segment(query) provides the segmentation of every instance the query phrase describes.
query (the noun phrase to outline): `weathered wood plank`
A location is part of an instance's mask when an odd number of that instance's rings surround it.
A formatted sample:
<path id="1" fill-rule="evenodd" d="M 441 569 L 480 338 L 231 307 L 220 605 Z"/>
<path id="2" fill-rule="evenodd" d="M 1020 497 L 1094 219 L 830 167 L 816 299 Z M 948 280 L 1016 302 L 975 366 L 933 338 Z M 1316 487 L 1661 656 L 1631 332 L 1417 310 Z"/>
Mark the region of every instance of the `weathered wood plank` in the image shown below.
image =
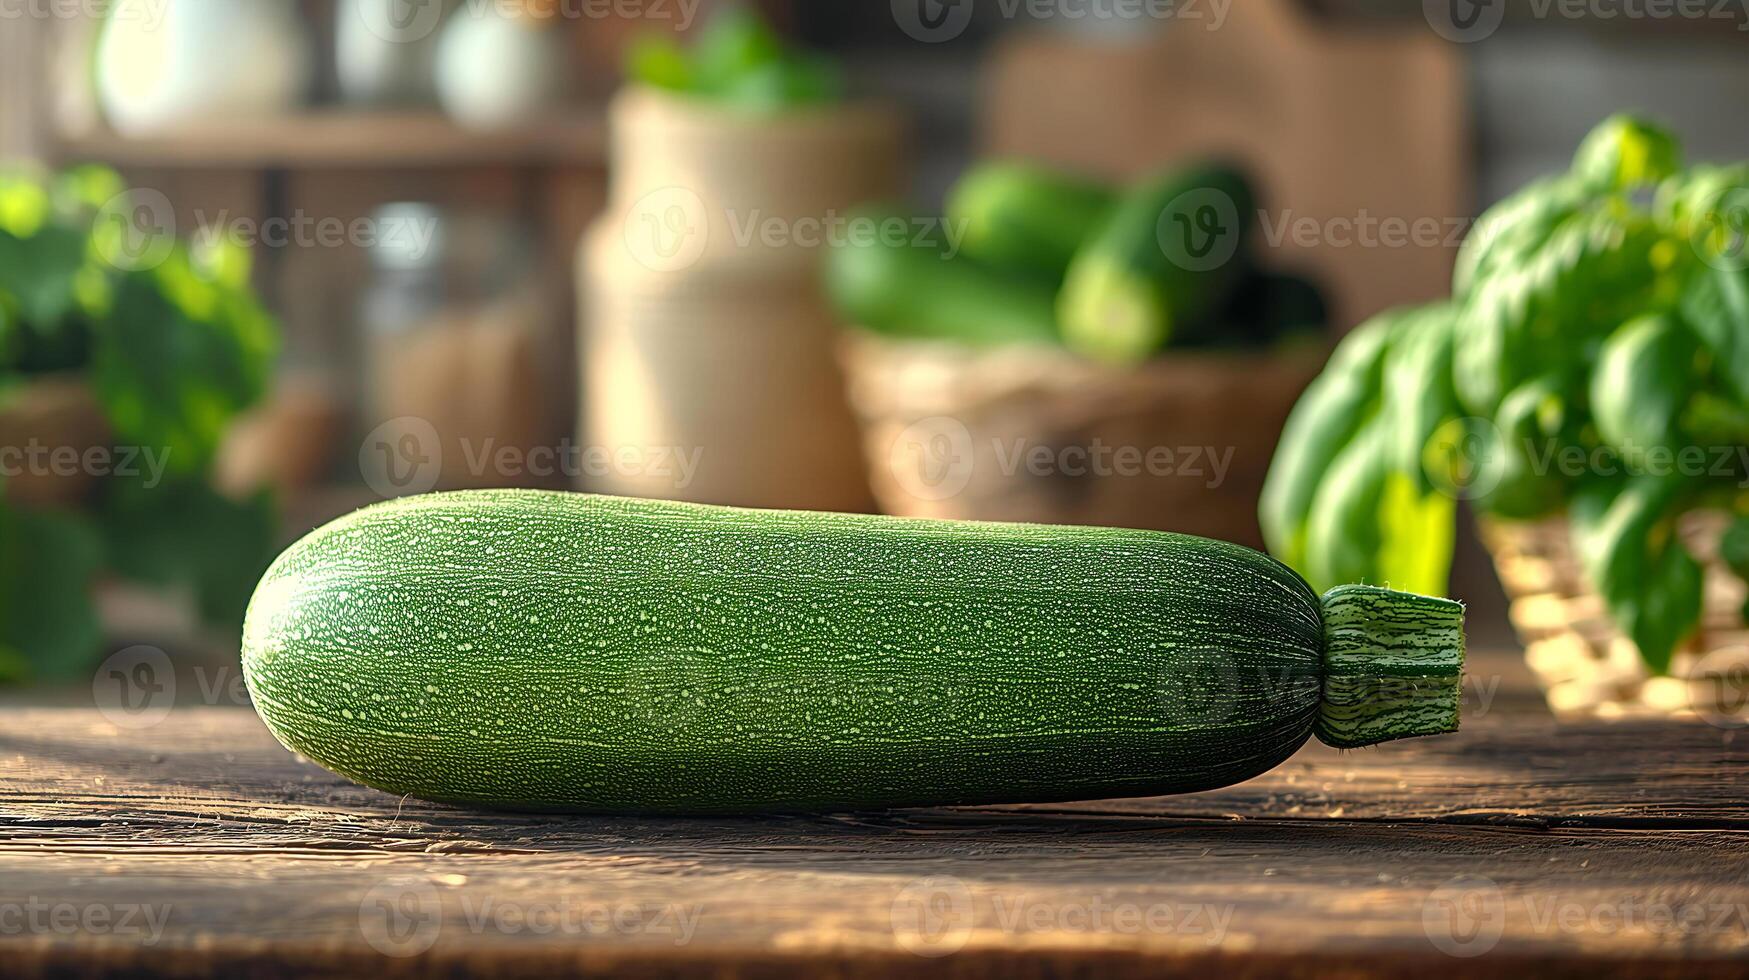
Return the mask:
<path id="1" fill-rule="evenodd" d="M 1169 818 L 1404 820 L 1613 828 L 1749 829 L 1749 812 L 1742 805 L 1749 764 L 1749 737 L 1695 723 L 1635 723 L 1565 727 L 1545 718 L 1492 713 L 1470 718 L 1458 735 L 1402 742 L 1346 753 L 1311 744 L 1279 769 L 1237 787 L 1186 796 L 1020 807 L 1033 812 Z M 16 710 L 0 719 L 0 759 L 11 763 L 0 776 L 1 848 L 68 828 L 86 829 L 125 818 L 131 823 L 85 839 L 120 846 L 130 837 L 211 845 L 239 832 L 202 818 L 242 819 L 260 833 L 290 825 L 290 840 L 315 832 L 336 834 L 366 846 L 392 826 L 396 832 L 513 834 L 532 839 L 566 821 L 524 816 L 485 814 L 392 797 L 357 785 L 298 760 L 272 740 L 251 711 L 179 707 L 154 728 L 136 732 L 115 727 L 96 711 Z"/>
<path id="2" fill-rule="evenodd" d="M 1513 958 L 1566 959 L 1576 968 L 1668 973 L 1745 955 L 1746 868 L 1741 846 L 1715 833 L 1532 831 L 1329 823 L 1137 824 L 1130 821 L 1073 822 L 1009 815 L 938 815 L 880 826 L 805 822 L 684 829 L 611 826 L 594 845 L 535 854 L 124 854 L 101 860 L 59 853 L 0 856 L 7 891 L 47 907 L 143 909 L 133 933 L 112 936 L 46 929 L 23 938 L 18 953 L 47 960 L 97 954 L 161 970 L 187 956 L 281 957 L 294 963 L 351 963 L 353 970 L 410 970 L 397 954 L 426 955 L 423 970 L 444 970 L 498 956 L 606 970 L 621 965 L 729 974 L 777 956 L 846 973 L 859 957 L 929 972 L 990 976 L 1019 952 L 1092 971 L 1105 959 L 1118 975 L 1170 973 L 1228 959 L 1237 973 L 1251 954 L 1279 967 L 1285 956 L 1362 973 L 1463 971 L 1471 951 Z M 1041 964 L 1009 964 L 1018 976 L 1042 973 Z"/>
<path id="3" fill-rule="evenodd" d="M 1228 790 L 1167 799 L 747 820 L 592 818 L 483 813 L 401 799 L 353 785 L 287 754 L 245 708 L 180 708 L 147 730 L 118 729 L 91 709 L 12 709 L 0 723 L 0 945 L 21 970 L 135 969 L 171 974 L 207 971 L 538 974 L 562 969 L 623 975 L 920 974 L 964 976 L 1350 973 L 1369 976 L 1521 970 L 1703 975 L 1749 956 L 1749 828 L 1737 814 L 1749 747 L 1701 724 L 1566 728 L 1521 713 L 1483 713 L 1460 735 L 1343 754 L 1311 746 L 1281 770 Z"/>

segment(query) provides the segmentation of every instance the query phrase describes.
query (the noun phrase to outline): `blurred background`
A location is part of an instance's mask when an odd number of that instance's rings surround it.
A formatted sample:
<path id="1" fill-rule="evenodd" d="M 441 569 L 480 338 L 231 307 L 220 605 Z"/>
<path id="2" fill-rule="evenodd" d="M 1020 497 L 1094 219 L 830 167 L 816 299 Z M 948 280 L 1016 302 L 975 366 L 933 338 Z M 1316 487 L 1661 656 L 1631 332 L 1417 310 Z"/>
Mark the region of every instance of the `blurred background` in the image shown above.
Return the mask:
<path id="1" fill-rule="evenodd" d="M 1170 528 L 1260 545 L 1257 498 L 1286 415 L 1341 335 L 1381 310 L 1449 295 L 1458 249 L 1477 213 L 1537 176 L 1564 170 L 1583 134 L 1614 111 L 1641 111 L 1680 133 L 1693 160 L 1749 158 L 1749 18 L 1741 4 L 1518 4 L 1390 0 L 872 0 L 863 4 L 694 0 L 0 0 L 0 592 L 0 680 L 82 686 L 105 657 L 140 643 L 213 664 L 233 661 L 242 603 L 276 549 L 323 521 L 380 498 L 486 485 L 571 488 L 732 504 Z M 1076 271 L 1051 246 L 1104 213 L 1120 186 L 1161 174 L 1186 174 L 1182 188 L 1222 187 L 1248 233 L 1214 264 L 1232 280 L 1181 318 L 1204 326 L 1166 336 L 1056 343 Z M 1511 638 L 1492 564 L 1464 521 L 1452 591 L 1471 602 L 1478 644 Z M 1188 210 L 1183 269 L 1212 278 L 1191 238 L 1205 214 Z"/>

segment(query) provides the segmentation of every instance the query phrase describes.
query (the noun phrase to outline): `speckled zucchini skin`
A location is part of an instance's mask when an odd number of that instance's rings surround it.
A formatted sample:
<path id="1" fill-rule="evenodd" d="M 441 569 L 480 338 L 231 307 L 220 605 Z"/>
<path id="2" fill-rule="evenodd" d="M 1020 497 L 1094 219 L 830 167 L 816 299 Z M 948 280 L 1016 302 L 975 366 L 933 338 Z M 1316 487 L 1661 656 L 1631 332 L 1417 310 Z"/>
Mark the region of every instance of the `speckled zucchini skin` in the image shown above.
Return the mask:
<path id="1" fill-rule="evenodd" d="M 1063 800 L 1189 792 L 1238 782 L 1275 766 L 1305 742 L 1319 714 L 1323 639 L 1319 596 L 1283 564 L 1236 545 L 1169 533 L 746 510 L 536 491 L 485 491 L 410 498 L 367 508 L 315 531 L 282 555 L 259 586 L 245 625 L 243 664 L 255 707 L 281 742 L 331 770 L 393 793 L 502 808 L 578 811 L 741 812 Z"/>

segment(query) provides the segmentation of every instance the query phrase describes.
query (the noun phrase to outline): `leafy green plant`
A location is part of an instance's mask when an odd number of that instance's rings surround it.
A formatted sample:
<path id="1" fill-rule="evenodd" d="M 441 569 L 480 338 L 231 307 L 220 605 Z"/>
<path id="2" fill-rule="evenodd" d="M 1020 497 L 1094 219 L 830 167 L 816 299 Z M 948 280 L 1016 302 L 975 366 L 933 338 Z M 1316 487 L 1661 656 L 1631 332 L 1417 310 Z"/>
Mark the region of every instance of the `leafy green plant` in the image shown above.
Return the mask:
<path id="1" fill-rule="evenodd" d="M 0 483 L 0 681 L 75 677 L 88 666 L 102 638 L 90 593 L 99 576 L 114 575 L 191 594 L 203 616 L 216 624 L 238 624 L 252 583 L 271 557 L 276 520 L 266 495 L 240 501 L 219 495 L 207 483 L 212 461 L 229 423 L 263 394 L 277 343 L 277 327 L 249 287 L 249 255 L 228 242 L 155 241 L 150 262 L 121 262 L 117 236 L 138 233 L 118 223 L 117 215 L 132 214 L 128 191 L 117 173 L 89 166 L 56 175 L 27 172 L 0 173 L 0 413 L 44 376 L 77 377 L 91 390 L 117 446 L 149 448 L 164 468 L 154 477 L 110 475 L 74 505 L 28 505 L 10 498 Z"/>
<path id="2" fill-rule="evenodd" d="M 1674 652 L 1699 624 L 1702 568 L 1675 532 L 1678 519 L 1697 508 L 1740 514 L 1725 542 L 1723 558 L 1742 576 L 1749 567 L 1749 477 L 1740 450 L 1749 439 L 1749 164 L 1684 166 L 1676 137 L 1649 122 L 1624 114 L 1604 121 L 1583 141 L 1568 172 L 1532 183 L 1486 212 L 1459 251 L 1450 301 L 1386 313 L 1349 335 L 1294 412 L 1271 470 L 1260 514 L 1271 550 L 1322 588 L 1362 580 L 1435 595 L 1446 591 L 1457 499 L 1502 520 L 1533 520 L 1565 513 L 1583 569 L 1653 672 L 1667 671 Z"/>
<path id="3" fill-rule="evenodd" d="M 710 100 L 738 109 L 767 112 L 837 102 L 843 95 L 843 83 L 837 66 L 827 58 L 791 47 L 754 11 L 732 6 L 713 16 L 690 47 L 684 47 L 671 35 L 649 35 L 636 40 L 627 53 L 626 70 L 629 80 L 654 88 Z"/>

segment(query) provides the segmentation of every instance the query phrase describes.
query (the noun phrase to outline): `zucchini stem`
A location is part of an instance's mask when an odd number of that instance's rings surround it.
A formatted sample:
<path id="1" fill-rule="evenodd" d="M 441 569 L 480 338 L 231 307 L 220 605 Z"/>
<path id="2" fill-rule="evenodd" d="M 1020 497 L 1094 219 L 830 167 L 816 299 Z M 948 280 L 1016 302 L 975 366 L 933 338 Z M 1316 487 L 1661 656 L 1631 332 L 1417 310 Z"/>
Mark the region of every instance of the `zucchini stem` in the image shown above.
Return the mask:
<path id="1" fill-rule="evenodd" d="M 1459 602 L 1368 586 L 1348 585 L 1329 590 L 1322 598 L 1325 641 L 1323 693 L 1316 734 L 1323 743 L 1339 748 L 1356 748 L 1391 740 L 1452 732 L 1458 729 L 1464 654 L 1463 607 Z"/>

